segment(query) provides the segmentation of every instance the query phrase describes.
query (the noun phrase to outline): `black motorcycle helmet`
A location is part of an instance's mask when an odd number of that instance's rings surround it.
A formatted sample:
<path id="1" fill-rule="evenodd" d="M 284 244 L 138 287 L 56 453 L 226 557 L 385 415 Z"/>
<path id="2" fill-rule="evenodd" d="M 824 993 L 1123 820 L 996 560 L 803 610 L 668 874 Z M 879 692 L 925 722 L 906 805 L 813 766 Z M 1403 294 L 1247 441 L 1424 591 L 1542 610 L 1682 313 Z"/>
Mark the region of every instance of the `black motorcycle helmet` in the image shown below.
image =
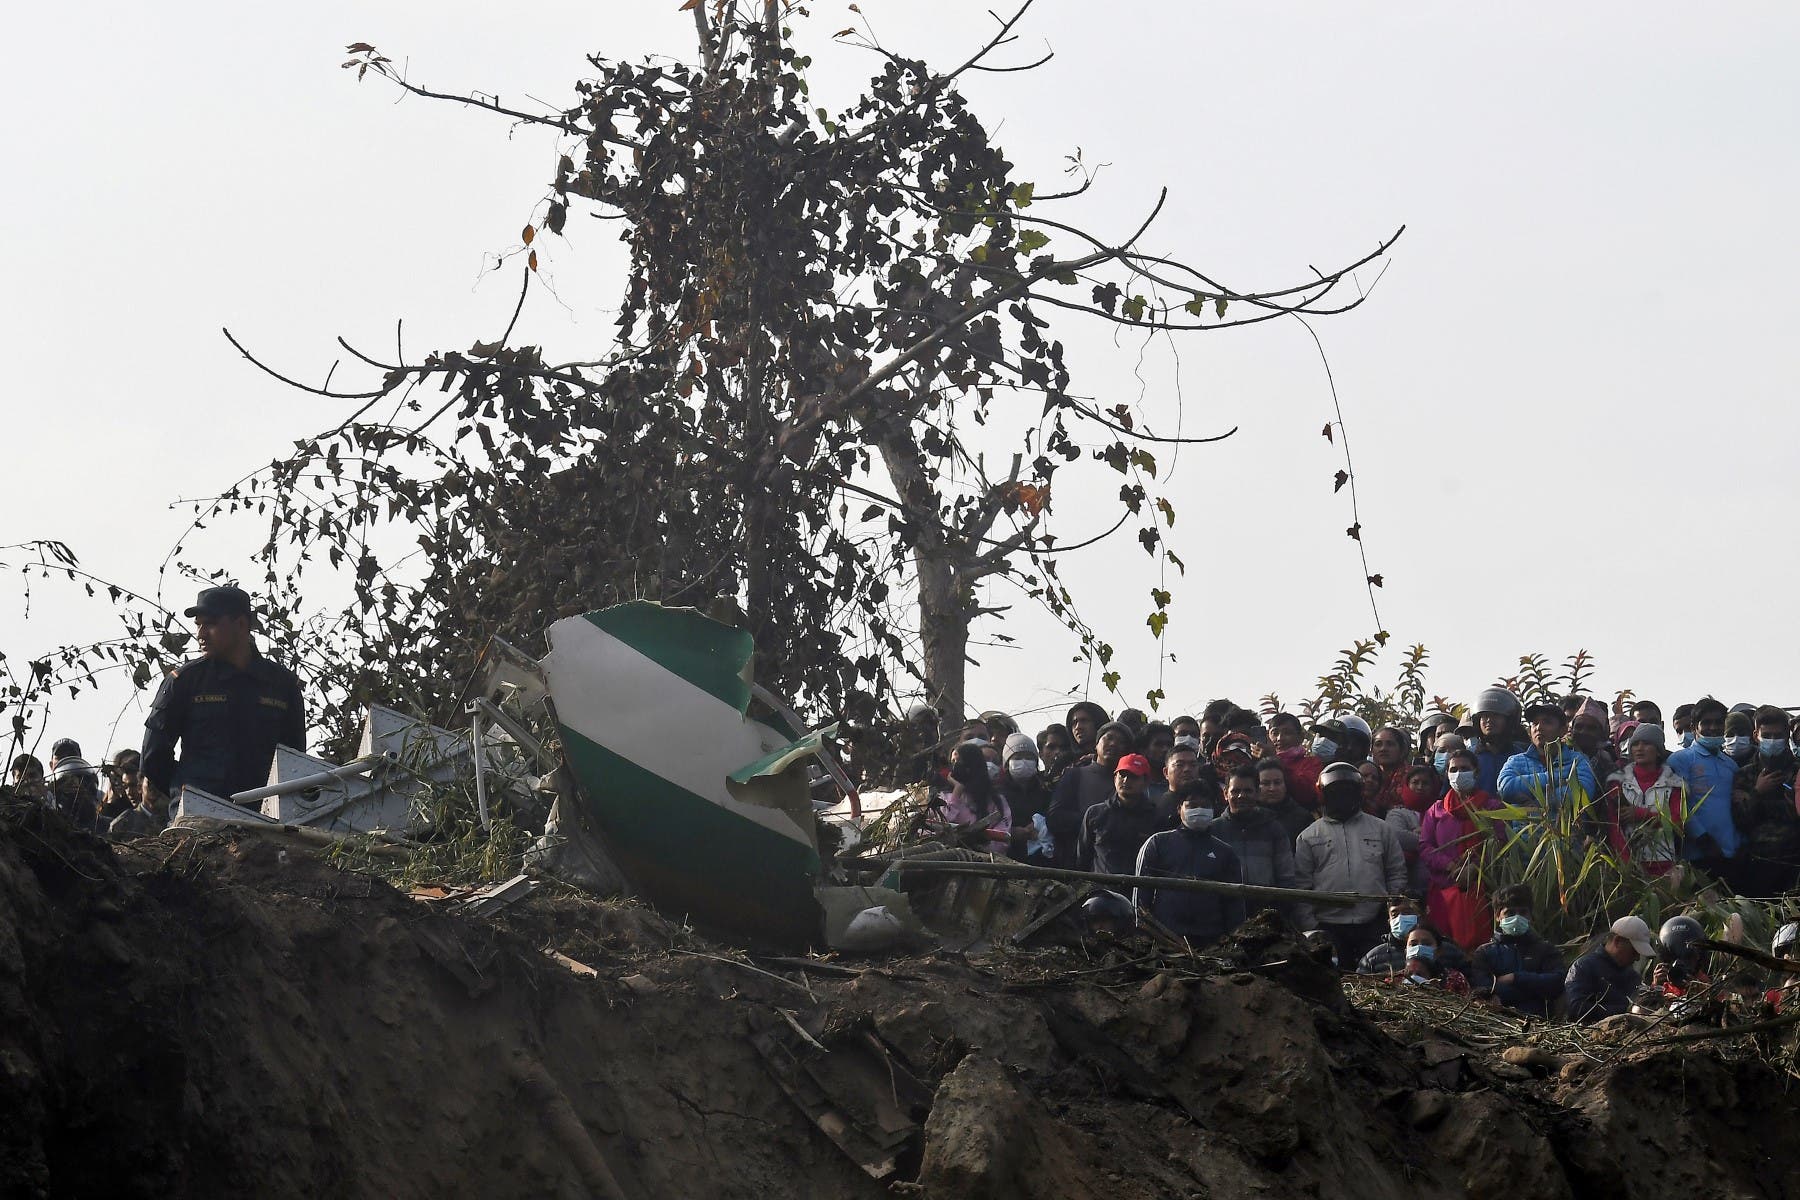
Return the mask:
<path id="1" fill-rule="evenodd" d="M 1094 932 L 1106 932 L 1118 937 L 1131 932 L 1136 928 L 1137 912 L 1132 902 L 1122 894 L 1112 891 L 1101 891 L 1085 901 L 1082 906 L 1083 917 L 1089 929 Z"/>
<path id="2" fill-rule="evenodd" d="M 1657 936 L 1665 958 L 1670 961 L 1680 961 L 1692 958 L 1701 951 L 1697 943 L 1707 937 L 1701 923 L 1691 916 L 1677 915 L 1665 921 Z"/>

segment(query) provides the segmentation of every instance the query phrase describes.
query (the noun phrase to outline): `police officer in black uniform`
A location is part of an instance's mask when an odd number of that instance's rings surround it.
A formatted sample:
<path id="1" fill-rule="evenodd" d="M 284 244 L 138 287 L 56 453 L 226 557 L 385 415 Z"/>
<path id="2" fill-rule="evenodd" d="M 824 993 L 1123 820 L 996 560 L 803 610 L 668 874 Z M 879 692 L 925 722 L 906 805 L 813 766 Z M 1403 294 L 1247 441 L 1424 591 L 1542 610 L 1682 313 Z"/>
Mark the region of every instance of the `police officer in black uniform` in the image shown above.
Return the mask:
<path id="1" fill-rule="evenodd" d="M 172 671 L 159 688 L 146 723 L 142 754 L 143 778 L 171 798 L 185 785 L 228 800 L 234 793 L 266 785 L 276 745 L 304 750 L 306 725 L 300 684 L 292 672 L 259 654 L 252 637 L 254 620 L 249 596 L 237 587 L 205 588 L 185 615 L 195 620 L 202 656 Z"/>

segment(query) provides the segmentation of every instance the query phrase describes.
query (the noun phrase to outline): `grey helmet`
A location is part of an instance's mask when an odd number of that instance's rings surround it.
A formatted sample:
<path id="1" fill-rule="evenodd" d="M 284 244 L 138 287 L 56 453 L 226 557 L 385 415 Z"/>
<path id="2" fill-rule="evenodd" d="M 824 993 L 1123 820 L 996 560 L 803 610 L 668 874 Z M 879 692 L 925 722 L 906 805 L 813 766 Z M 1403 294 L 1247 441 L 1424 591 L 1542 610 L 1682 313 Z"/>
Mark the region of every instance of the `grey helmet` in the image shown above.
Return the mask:
<path id="1" fill-rule="evenodd" d="M 1777 957 L 1791 957 L 1800 940 L 1800 922 L 1787 922 L 1775 934 L 1772 946 L 1772 953 Z"/>
<path id="2" fill-rule="evenodd" d="M 1518 717 L 1521 711 L 1518 699 L 1509 691 L 1503 688 L 1493 687 L 1484 690 L 1478 694 L 1475 706 L 1470 714 L 1471 720 L 1478 721 L 1481 716 L 1489 714 L 1503 716 Z"/>
<path id="3" fill-rule="evenodd" d="M 1443 726 L 1448 726 L 1453 730 L 1456 725 L 1456 720 L 1452 715 L 1438 710 L 1434 710 L 1423 714 L 1419 724 L 1419 731 L 1422 740 L 1428 732 L 1433 731 Z"/>

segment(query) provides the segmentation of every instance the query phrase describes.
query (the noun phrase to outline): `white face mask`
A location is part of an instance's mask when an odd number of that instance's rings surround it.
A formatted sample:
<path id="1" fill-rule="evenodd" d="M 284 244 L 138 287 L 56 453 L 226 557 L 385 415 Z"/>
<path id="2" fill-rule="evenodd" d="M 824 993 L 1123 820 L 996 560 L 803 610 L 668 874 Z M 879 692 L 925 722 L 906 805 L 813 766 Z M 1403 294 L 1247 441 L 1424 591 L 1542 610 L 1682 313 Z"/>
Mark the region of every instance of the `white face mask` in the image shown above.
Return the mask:
<path id="1" fill-rule="evenodd" d="M 1476 772 L 1464 769 L 1450 772 L 1448 777 L 1451 785 L 1458 793 L 1467 795 L 1476 790 L 1477 778 Z"/>
<path id="2" fill-rule="evenodd" d="M 1011 759 L 1007 765 L 1008 772 L 1014 780 L 1024 781 L 1035 777 L 1039 774 L 1040 766 L 1038 760 L 1024 757 Z"/>
<path id="3" fill-rule="evenodd" d="M 1209 828 L 1214 819 L 1211 810 L 1200 806 L 1188 805 L 1182 809 L 1181 816 L 1184 826 L 1192 830 L 1204 830 Z"/>
<path id="4" fill-rule="evenodd" d="M 991 761 L 987 763 L 987 771 L 990 782 L 998 782 L 1001 777 L 1001 769 L 999 764 Z"/>
<path id="5" fill-rule="evenodd" d="M 1311 753 L 1317 758 L 1324 760 L 1329 760 L 1334 757 L 1339 748 L 1337 742 L 1325 737 L 1317 737 L 1311 745 Z"/>

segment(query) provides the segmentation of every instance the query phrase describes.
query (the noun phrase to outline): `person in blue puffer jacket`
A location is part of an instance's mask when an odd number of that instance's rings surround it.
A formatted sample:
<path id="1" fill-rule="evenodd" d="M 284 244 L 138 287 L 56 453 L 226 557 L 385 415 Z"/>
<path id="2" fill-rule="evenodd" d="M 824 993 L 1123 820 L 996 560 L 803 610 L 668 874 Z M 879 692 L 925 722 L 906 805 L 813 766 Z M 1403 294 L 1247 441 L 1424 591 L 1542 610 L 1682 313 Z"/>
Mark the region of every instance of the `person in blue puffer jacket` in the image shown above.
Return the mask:
<path id="1" fill-rule="evenodd" d="M 1694 744 L 1671 755 L 1667 765 L 1687 782 L 1689 801 L 1681 854 L 1690 861 L 1714 860 L 1716 870 L 1720 860 L 1736 858 L 1739 850 L 1739 835 L 1733 817 L 1731 799 L 1739 764 L 1723 752 L 1726 707 L 1710 695 L 1695 703 L 1693 717 L 1696 734 Z"/>
<path id="2" fill-rule="evenodd" d="M 1506 803 L 1531 808 L 1541 807 L 1554 811 L 1571 802 L 1577 787 L 1586 800 L 1597 797 L 1597 783 L 1591 761 L 1578 750 L 1561 742 L 1568 722 L 1561 705 L 1541 699 L 1524 709 L 1531 741 L 1531 748 L 1508 759 L 1499 772 L 1497 783 L 1498 794 Z"/>

